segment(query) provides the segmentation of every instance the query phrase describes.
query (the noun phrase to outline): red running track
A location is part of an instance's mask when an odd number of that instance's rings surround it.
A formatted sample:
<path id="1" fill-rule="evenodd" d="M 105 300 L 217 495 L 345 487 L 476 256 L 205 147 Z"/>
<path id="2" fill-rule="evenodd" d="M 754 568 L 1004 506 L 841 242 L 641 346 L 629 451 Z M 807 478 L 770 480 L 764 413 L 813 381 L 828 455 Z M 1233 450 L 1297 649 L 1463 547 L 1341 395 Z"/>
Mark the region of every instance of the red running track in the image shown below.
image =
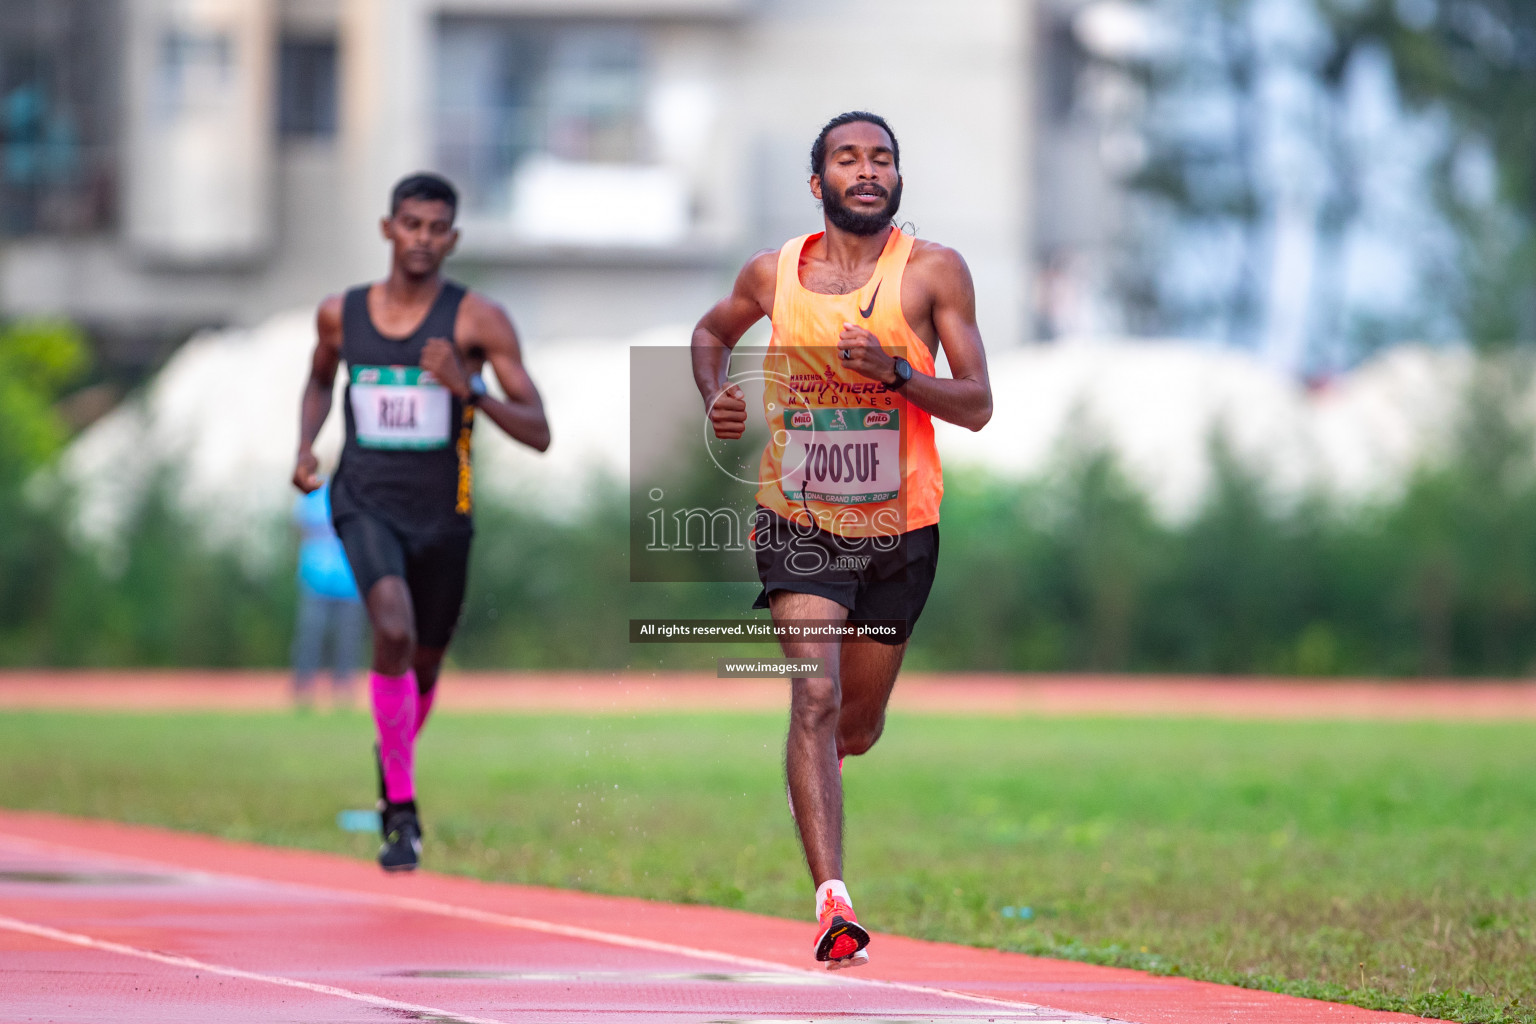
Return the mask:
<path id="1" fill-rule="evenodd" d="M 1529 681 L 1455 680 L 1305 680 L 1274 678 L 952 673 L 904 673 L 891 701 L 893 711 L 923 714 L 1163 716 L 1238 719 L 1485 721 L 1536 721 L 1536 684 Z M 607 714 L 716 711 L 782 713 L 787 704 L 788 682 L 750 679 L 723 680 L 701 673 L 453 672 L 441 689 L 437 707 L 446 711 Z M 96 711 L 276 711 L 291 706 L 288 677 L 281 672 L 205 670 L 0 670 L 0 708 Z"/>
<path id="2" fill-rule="evenodd" d="M 811 925 L 708 907 L 674 905 L 433 875 L 384 876 L 375 866 L 332 855 L 262 847 L 170 831 L 0 810 L 0 1019 L 6 1022 L 355 1022 L 412 1020 L 492 1024 L 634 1021 L 679 1024 L 812 1021 L 1091 1022 L 1113 1019 L 1149 1024 L 1371 1024 L 1417 1018 L 1131 971 L 877 935 L 869 968 L 831 973 L 810 963 Z"/>

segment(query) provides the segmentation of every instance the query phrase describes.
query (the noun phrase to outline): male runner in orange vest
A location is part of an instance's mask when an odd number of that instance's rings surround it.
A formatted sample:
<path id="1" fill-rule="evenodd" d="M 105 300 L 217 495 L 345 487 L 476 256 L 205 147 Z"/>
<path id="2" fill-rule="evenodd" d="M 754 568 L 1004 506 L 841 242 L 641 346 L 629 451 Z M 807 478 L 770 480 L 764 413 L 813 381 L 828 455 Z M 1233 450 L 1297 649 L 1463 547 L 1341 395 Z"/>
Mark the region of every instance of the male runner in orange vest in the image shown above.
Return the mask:
<path id="1" fill-rule="evenodd" d="M 717 438 L 741 438 L 748 416 L 744 394 L 727 376 L 731 351 L 747 329 L 764 315 L 772 319 L 764 404 L 771 435 L 762 457 L 754 542 L 764 591 L 756 607 L 768 607 L 778 625 L 811 621 L 844 625 L 894 619 L 903 628 L 874 642 L 829 638 L 780 640 L 787 657 L 822 659 L 827 678 L 793 678 L 786 761 L 790 803 L 816 890 L 816 958 L 834 969 L 866 963 L 869 936 L 857 922 L 843 878 L 841 758 L 869 751 L 882 732 L 886 707 L 909 637 L 926 601 L 936 567 L 942 476 L 931 427 L 933 415 L 977 431 L 991 416 L 992 402 L 969 268 L 955 251 L 905 234 L 894 223 L 902 188 L 897 140 L 882 117 L 857 110 L 829 120 L 812 146 L 810 191 L 823 204 L 824 230 L 755 255 L 741 270 L 731 294 L 703 315 L 692 336 L 693 373 Z M 942 345 L 952 377 L 935 377 L 935 356 Z"/>
<path id="2" fill-rule="evenodd" d="M 381 230 L 392 254 L 389 277 L 324 299 L 316 316 L 318 337 L 301 406 L 300 440 L 292 483 L 305 494 L 321 486 L 312 446 L 331 408 L 334 378 L 342 361 L 348 363 L 344 448 L 331 486 L 332 515 L 373 627 L 373 658 L 370 686 L 376 728 L 383 840 L 378 862 L 387 871 L 413 870 L 419 862 L 421 829 L 414 797 L 414 745 L 432 705 L 441 662 L 461 614 L 472 531 L 471 438 L 476 409 L 516 440 L 543 452 L 551 438 L 538 391 L 522 364 L 517 333 L 500 305 L 441 276 L 441 266 L 456 244 L 456 190 L 436 174 L 416 174 L 397 183 Z M 479 373 L 489 364 L 506 397 L 489 396 Z"/>

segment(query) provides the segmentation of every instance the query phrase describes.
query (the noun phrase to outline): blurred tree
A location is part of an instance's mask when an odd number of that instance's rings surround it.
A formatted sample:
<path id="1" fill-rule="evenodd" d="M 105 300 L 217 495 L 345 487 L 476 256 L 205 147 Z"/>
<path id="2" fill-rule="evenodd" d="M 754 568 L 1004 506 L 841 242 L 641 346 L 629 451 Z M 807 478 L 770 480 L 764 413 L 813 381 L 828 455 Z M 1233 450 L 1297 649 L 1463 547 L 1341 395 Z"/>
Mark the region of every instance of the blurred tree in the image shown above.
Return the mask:
<path id="1" fill-rule="evenodd" d="M 1239 460 L 1223 432 L 1215 433 L 1209 447 L 1212 481 L 1202 506 L 1177 538 L 1176 574 L 1164 581 L 1163 592 L 1155 603 L 1159 628 L 1157 636 L 1162 659 L 1213 672 L 1281 671 L 1295 636 L 1309 622 L 1303 608 L 1313 560 L 1299 526 L 1307 517 L 1276 501 L 1259 474 Z"/>
<path id="2" fill-rule="evenodd" d="M 1141 208 L 1138 257 L 1124 269 L 1121 291 L 1129 298 L 1131 323 L 1147 335 L 1213 332 L 1240 343 L 1257 343 L 1262 312 L 1260 291 L 1261 203 L 1254 107 L 1258 58 L 1243 3 L 1152 0 L 1161 18 L 1177 26 L 1178 47 L 1154 49 L 1130 64 L 1149 96 L 1143 129 L 1149 146 L 1146 160 L 1128 184 L 1151 202 Z M 1229 257 L 1212 263 L 1215 279 L 1192 283 L 1169 271 L 1164 250 L 1174 238 Z M 1205 106 L 1205 117 L 1187 117 L 1186 108 Z"/>
<path id="3" fill-rule="evenodd" d="M 1126 266 L 1121 290 L 1132 307 L 1132 320 L 1144 333 L 1212 336 L 1264 351 L 1285 368 L 1301 372 L 1339 361 L 1332 344 L 1350 315 L 1341 268 L 1347 238 L 1361 216 L 1361 141 L 1352 136 L 1350 74 L 1357 41 L 1336 32 L 1309 0 L 1303 4 L 1277 4 L 1270 0 L 1149 0 L 1158 20 L 1167 26 L 1165 42 L 1130 60 L 1128 67 L 1147 94 L 1143 127 L 1148 156 L 1127 184 L 1139 195 L 1138 258 Z"/>
<path id="4" fill-rule="evenodd" d="M 1445 114 L 1446 137 L 1434 166 L 1435 199 L 1457 230 L 1462 274 L 1453 293 L 1466 338 L 1482 346 L 1502 346 L 1512 342 L 1536 340 L 1536 168 L 1531 159 L 1536 132 L 1536 4 L 1521 0 L 1327 0 L 1324 6 L 1340 37 L 1355 46 L 1375 43 L 1388 49 L 1401 95 L 1417 109 Z"/>
<path id="5" fill-rule="evenodd" d="M 1154 22 L 1164 26 L 1161 43 L 1119 61 L 1144 91 L 1145 160 L 1126 182 L 1139 201 L 1119 289 L 1131 323 L 1142 333 L 1216 337 L 1266 351 L 1272 361 L 1295 371 L 1332 373 L 1384 343 L 1416 336 L 1496 346 L 1536 338 L 1536 172 L 1529 157 L 1536 134 L 1536 3 L 1500 0 L 1145 0 Z"/>
<path id="6" fill-rule="evenodd" d="M 1528 675 L 1536 655 L 1536 500 L 1536 432 L 1524 402 L 1532 377 L 1532 365 L 1524 353 L 1506 353 L 1483 360 L 1470 390 L 1456 437 L 1446 457 L 1416 474 L 1401 499 L 1382 520 L 1382 541 L 1393 551 L 1385 594 L 1393 595 L 1389 608 L 1415 625 L 1418 670 L 1427 676 L 1469 672 Z"/>
<path id="7" fill-rule="evenodd" d="M 1074 665 L 1094 671 L 1123 671 L 1134 665 L 1142 632 L 1148 582 L 1166 545 L 1165 534 L 1156 523 L 1146 497 L 1128 480 L 1112 450 L 1089 434 L 1067 434 L 1055 483 L 1056 514 L 1048 519 L 1062 583 L 1059 612 L 1074 627 L 1067 635 L 1076 635 L 1068 653 Z"/>
<path id="8" fill-rule="evenodd" d="M 90 360 L 82 332 L 67 322 L 51 320 L 24 320 L 0 326 L 0 486 L 13 491 L 28 474 L 47 463 L 61 449 L 67 437 L 67 428 L 53 406 L 63 392 L 83 374 Z"/>
<path id="9" fill-rule="evenodd" d="M 67 438 L 67 427 L 53 406 L 59 397 L 87 368 L 88 356 L 83 337 L 77 329 L 62 321 L 35 320 L 11 322 L 0 327 L 0 636 L 22 619 L 52 578 L 51 573 L 66 546 L 57 519 L 26 496 L 25 489 L 33 474 L 57 455 Z"/>

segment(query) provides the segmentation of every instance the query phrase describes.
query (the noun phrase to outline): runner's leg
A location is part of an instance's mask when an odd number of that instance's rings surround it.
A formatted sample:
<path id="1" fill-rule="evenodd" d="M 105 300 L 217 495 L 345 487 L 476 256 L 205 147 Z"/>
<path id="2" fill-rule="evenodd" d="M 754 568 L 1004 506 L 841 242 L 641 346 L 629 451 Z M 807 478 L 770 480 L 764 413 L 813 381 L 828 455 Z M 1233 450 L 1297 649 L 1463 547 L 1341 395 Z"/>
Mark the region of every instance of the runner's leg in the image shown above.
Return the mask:
<path id="1" fill-rule="evenodd" d="M 414 726 L 413 737 L 418 736 L 430 712 L 435 698 L 437 681 L 440 673 L 441 665 L 446 649 L 441 647 L 427 647 L 418 645 L 414 662 L 418 694 L 418 698 Z"/>
<path id="2" fill-rule="evenodd" d="M 395 574 L 381 577 L 369 590 L 365 601 L 372 630 L 373 672 L 391 676 L 403 675 L 411 669 L 415 654 L 416 640 L 415 618 L 410 594 L 404 578 Z"/>
<path id="3" fill-rule="evenodd" d="M 418 641 L 413 658 L 418 694 L 413 736 L 420 731 L 428 716 L 434 700 L 443 657 L 460 619 L 467 582 L 468 562 L 472 539 L 468 533 L 433 538 L 412 546 L 407 555 L 406 574 L 414 604 Z"/>
<path id="4" fill-rule="evenodd" d="M 418 694 L 412 666 L 418 639 L 417 616 L 406 574 L 405 539 L 389 525 L 366 515 L 337 516 L 335 524 L 366 606 L 372 629 L 372 670 L 369 675 L 371 701 L 377 736 L 376 757 L 381 786 L 381 828 L 383 839 L 378 861 L 386 871 L 414 870 L 420 857 L 420 830 L 415 808 L 412 747 Z"/>
<path id="5" fill-rule="evenodd" d="M 837 753 L 839 758 L 863 754 L 873 746 L 883 732 L 886 710 L 907 644 L 890 645 L 869 641 L 845 641 L 841 646 L 840 666 L 841 704 L 837 727 Z"/>
<path id="6" fill-rule="evenodd" d="M 370 676 L 372 701 L 379 742 L 379 753 L 385 784 L 385 798 L 392 803 L 411 801 L 414 795 L 412 742 L 417 711 L 417 687 L 411 671 L 416 645 L 415 621 L 409 592 L 403 577 L 390 575 L 379 579 L 367 592 L 367 606 L 373 630 L 373 670 Z"/>
<path id="7" fill-rule="evenodd" d="M 872 640 L 844 641 L 841 664 L 842 703 L 838 729 L 838 756 L 858 755 L 867 752 L 882 735 L 888 703 L 907 648 L 906 638 L 919 618 L 931 589 L 939 552 L 938 526 L 930 526 L 903 536 L 895 549 L 875 552 L 871 578 L 862 586 L 850 618 L 855 623 L 880 620 L 905 622 L 903 640 L 895 645 Z"/>
<path id="8" fill-rule="evenodd" d="M 786 769 L 795 816 L 807 862 L 815 884 L 842 878 L 842 788 L 838 768 L 837 733 L 840 704 L 839 667 L 841 644 L 835 640 L 804 641 L 784 639 L 781 644 L 786 657 L 824 660 L 829 678 L 792 678 L 790 719 L 786 749 Z M 769 596 L 774 621 L 795 620 L 843 621 L 849 613 L 841 604 L 818 595 L 779 590 Z"/>

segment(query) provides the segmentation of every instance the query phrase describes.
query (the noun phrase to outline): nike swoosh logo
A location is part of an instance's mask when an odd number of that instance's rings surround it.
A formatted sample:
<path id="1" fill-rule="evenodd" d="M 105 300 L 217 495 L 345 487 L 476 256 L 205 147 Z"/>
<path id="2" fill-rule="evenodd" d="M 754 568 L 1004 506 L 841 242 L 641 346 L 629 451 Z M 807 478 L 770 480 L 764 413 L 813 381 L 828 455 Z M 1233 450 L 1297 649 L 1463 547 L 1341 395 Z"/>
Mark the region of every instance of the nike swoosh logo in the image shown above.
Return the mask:
<path id="1" fill-rule="evenodd" d="M 868 307 L 859 310 L 862 317 L 868 319 L 872 314 L 874 307 L 876 298 L 882 282 L 877 282 L 875 289 L 870 298 Z"/>

